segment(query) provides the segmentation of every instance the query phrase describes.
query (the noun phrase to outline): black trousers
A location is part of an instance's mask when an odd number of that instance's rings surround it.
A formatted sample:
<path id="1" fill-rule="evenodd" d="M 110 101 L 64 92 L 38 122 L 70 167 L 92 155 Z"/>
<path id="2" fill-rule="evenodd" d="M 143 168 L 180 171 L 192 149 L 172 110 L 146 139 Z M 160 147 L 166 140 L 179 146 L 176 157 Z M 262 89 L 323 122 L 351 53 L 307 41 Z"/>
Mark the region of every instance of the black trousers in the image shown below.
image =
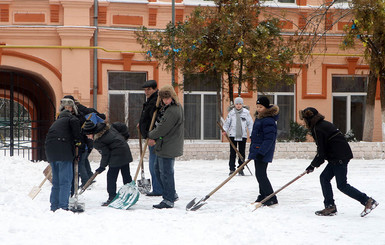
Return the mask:
<path id="1" fill-rule="evenodd" d="M 243 158 L 244 160 L 245 158 L 245 154 L 246 140 L 247 140 L 246 138 L 242 138 L 242 141 L 235 141 L 235 138 L 233 137 L 229 137 L 231 141 L 239 151 Z M 235 166 L 236 156 L 236 152 L 232 147 L 230 143 L 230 152 L 229 167 L 230 171 L 235 171 Z M 242 160 L 238 158 L 238 167 L 243 164 L 243 162 Z"/>
<path id="2" fill-rule="evenodd" d="M 129 164 L 119 167 L 109 167 L 107 174 L 107 191 L 109 195 L 109 199 L 111 200 L 115 197 L 117 193 L 116 192 L 117 186 L 116 184 L 119 172 L 120 170 L 123 180 L 123 184 L 126 184 L 131 182 L 132 180 L 132 176 L 131 178 Z"/>
<path id="3" fill-rule="evenodd" d="M 331 180 L 334 176 L 336 179 L 337 188 L 342 192 L 352 198 L 359 201 L 363 206 L 369 198 L 366 194 L 361 192 L 347 183 L 348 161 L 342 161 L 342 160 L 336 163 L 331 163 L 329 162 L 323 171 L 320 176 L 320 181 L 324 198 L 324 204 L 326 208 L 329 205 L 335 205 L 333 197 L 333 192 L 331 184 Z"/>
<path id="4" fill-rule="evenodd" d="M 258 158 L 254 160 L 255 168 L 255 173 L 257 180 L 259 184 L 259 194 L 260 192 L 258 199 L 260 201 L 274 192 L 271 184 L 268 178 L 267 173 L 268 162 L 263 162 L 262 158 Z M 273 196 L 270 200 L 277 200 L 276 196 Z"/>

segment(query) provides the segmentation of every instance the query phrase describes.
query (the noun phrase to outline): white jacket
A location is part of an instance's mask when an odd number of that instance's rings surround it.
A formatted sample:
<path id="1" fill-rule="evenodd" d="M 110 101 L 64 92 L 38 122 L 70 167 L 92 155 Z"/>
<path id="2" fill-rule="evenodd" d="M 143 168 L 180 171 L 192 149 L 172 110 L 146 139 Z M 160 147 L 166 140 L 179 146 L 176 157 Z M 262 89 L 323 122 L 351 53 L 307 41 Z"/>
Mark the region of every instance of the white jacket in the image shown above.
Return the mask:
<path id="1" fill-rule="evenodd" d="M 249 111 L 244 107 L 243 106 L 243 110 L 240 116 L 242 125 L 242 138 L 247 138 L 248 134 L 247 133 L 247 128 L 249 132 L 249 135 L 251 135 L 253 126 L 253 121 Z M 235 108 L 233 108 L 228 114 L 224 124 L 223 129 L 225 130 L 229 137 L 235 137 L 236 133 L 236 115 Z M 243 139 L 236 139 L 237 141 L 241 141 Z"/>

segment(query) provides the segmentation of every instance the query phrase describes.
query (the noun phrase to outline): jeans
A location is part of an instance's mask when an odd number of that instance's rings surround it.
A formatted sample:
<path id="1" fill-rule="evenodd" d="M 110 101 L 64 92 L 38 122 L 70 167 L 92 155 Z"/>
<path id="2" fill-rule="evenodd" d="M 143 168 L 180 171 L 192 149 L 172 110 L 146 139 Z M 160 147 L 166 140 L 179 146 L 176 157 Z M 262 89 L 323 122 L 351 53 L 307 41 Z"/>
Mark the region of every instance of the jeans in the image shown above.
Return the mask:
<path id="1" fill-rule="evenodd" d="M 120 170 L 122 177 L 123 181 L 123 185 L 131 182 L 132 180 L 132 176 L 131 178 L 129 164 L 123 166 L 119 167 L 109 167 L 107 174 L 107 190 L 109 197 L 108 199 L 111 200 L 116 196 L 116 192 L 117 186 L 116 184 L 119 172 Z"/>
<path id="2" fill-rule="evenodd" d="M 160 183 L 163 189 L 163 193 L 162 196 L 165 202 L 169 205 L 173 205 L 174 202 L 176 198 L 177 197 L 175 188 L 174 169 L 175 158 L 163 158 L 158 156 L 155 165 L 155 169 L 157 178 L 160 180 Z"/>
<path id="3" fill-rule="evenodd" d="M 255 173 L 257 180 L 259 184 L 259 190 L 260 196 L 257 198 L 261 200 L 265 198 L 274 192 L 271 184 L 268 178 L 267 173 L 268 162 L 263 162 L 262 158 L 256 158 L 258 159 L 254 160 L 255 166 Z M 268 200 L 277 200 L 276 196 L 273 196 L 273 197 Z"/>
<path id="4" fill-rule="evenodd" d="M 89 174 L 87 170 L 87 165 L 86 167 L 87 161 L 89 166 L 88 157 L 89 153 L 86 151 L 82 153 L 81 152 L 80 159 L 78 165 L 79 177 L 80 175 L 82 185 L 85 185 L 88 180 L 91 176 Z"/>
<path id="5" fill-rule="evenodd" d="M 235 141 L 234 137 L 229 137 L 230 139 L 236 147 L 238 146 L 239 151 L 243 158 L 244 160 L 245 158 L 245 154 L 246 140 L 247 140 L 246 138 L 242 138 L 242 141 Z M 235 166 L 236 156 L 237 156 L 236 152 L 230 144 L 230 154 L 229 167 L 230 171 L 235 171 Z M 238 167 L 243 164 L 243 161 L 240 159 L 238 159 Z"/>
<path id="6" fill-rule="evenodd" d="M 155 162 L 157 161 L 157 157 L 154 151 L 155 151 L 155 146 L 149 146 L 149 168 L 151 176 L 152 182 L 152 192 L 155 194 L 161 194 L 163 193 L 163 189 L 161 184 L 160 183 L 155 171 Z"/>
<path id="7" fill-rule="evenodd" d="M 366 194 L 361 192 L 347 183 L 348 161 L 342 161 L 342 160 L 333 164 L 329 162 L 323 171 L 320 176 L 320 181 L 324 198 L 324 203 L 325 207 L 331 205 L 335 205 L 333 197 L 333 193 L 331 184 L 331 180 L 335 175 L 337 187 L 341 192 L 358 201 L 363 205 L 364 205 L 369 198 Z"/>
<path id="8" fill-rule="evenodd" d="M 69 199 L 71 190 L 71 186 L 73 178 L 73 166 L 72 162 L 58 161 L 50 163 L 52 170 L 52 185 L 50 197 L 51 211 L 55 211 L 60 208 L 63 209 L 68 210 Z"/>

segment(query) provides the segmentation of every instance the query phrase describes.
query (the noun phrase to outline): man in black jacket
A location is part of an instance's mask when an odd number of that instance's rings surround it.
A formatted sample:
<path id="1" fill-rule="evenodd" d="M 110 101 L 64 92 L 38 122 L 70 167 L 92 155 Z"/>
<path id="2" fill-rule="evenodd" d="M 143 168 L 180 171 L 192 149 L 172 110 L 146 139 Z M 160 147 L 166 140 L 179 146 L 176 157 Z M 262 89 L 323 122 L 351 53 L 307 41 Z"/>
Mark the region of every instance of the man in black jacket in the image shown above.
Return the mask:
<path id="1" fill-rule="evenodd" d="M 146 97 L 146 101 L 143 105 L 143 107 L 140 119 L 138 126 L 142 135 L 144 139 L 148 138 L 148 134 L 153 115 L 156 109 L 156 103 L 158 96 L 157 82 L 154 80 L 147 80 L 143 85 Z M 152 192 L 148 193 L 147 196 L 161 196 L 163 192 L 162 186 L 156 176 L 155 170 L 155 166 L 156 156 L 154 150 L 154 146 L 149 146 L 149 168 L 151 176 L 152 182 Z"/>
<path id="2" fill-rule="evenodd" d="M 299 111 L 300 119 L 304 121 L 311 134 L 314 139 L 317 146 L 317 154 L 310 164 L 306 169 L 307 173 L 313 172 L 315 167 L 319 167 L 326 159 L 329 162 L 320 176 L 320 179 L 324 200 L 325 209 L 315 212 L 316 215 L 325 216 L 334 216 L 337 212 L 336 206 L 334 201 L 332 187 L 330 182 L 333 177 L 335 177 L 338 189 L 345 194 L 358 201 L 365 206 L 364 210 L 361 214 L 362 217 L 367 214 L 379 204 L 374 199 L 361 192 L 347 183 L 347 176 L 348 164 L 353 155 L 350 147 L 342 132 L 333 124 L 325 120 L 323 115 L 319 114 L 317 110 L 313 107 L 309 107 Z"/>
<path id="3" fill-rule="evenodd" d="M 73 178 L 73 169 L 72 165 L 75 157 L 75 144 L 80 142 L 80 126 L 78 118 L 72 114 L 72 111 L 76 113 L 77 109 L 73 101 L 69 99 L 63 99 L 61 102 L 61 107 L 63 107 L 56 121 L 51 126 L 47 134 L 45 142 L 45 147 L 46 155 L 52 169 L 52 187 L 50 197 L 51 211 L 55 211 L 58 209 L 68 210 L 68 206 L 71 189 L 71 186 Z"/>

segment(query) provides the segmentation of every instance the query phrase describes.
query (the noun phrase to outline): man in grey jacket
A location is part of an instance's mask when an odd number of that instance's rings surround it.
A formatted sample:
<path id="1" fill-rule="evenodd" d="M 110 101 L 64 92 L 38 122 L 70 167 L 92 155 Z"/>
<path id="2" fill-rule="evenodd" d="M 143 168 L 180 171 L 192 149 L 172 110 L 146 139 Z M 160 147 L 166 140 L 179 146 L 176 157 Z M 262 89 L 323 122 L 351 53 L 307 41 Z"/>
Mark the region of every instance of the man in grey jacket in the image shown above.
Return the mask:
<path id="1" fill-rule="evenodd" d="M 157 160 L 155 164 L 155 170 L 157 177 L 163 187 L 162 202 L 152 207 L 159 209 L 168 208 L 174 208 L 174 203 L 178 197 L 175 190 L 174 167 L 175 157 L 183 155 L 184 131 L 184 116 L 183 109 L 179 102 L 178 98 L 172 86 L 166 85 L 159 90 L 159 96 L 162 101 L 162 107 L 159 114 L 159 119 L 155 129 L 148 133 L 149 145 L 155 145 L 155 153 L 157 156 Z"/>

